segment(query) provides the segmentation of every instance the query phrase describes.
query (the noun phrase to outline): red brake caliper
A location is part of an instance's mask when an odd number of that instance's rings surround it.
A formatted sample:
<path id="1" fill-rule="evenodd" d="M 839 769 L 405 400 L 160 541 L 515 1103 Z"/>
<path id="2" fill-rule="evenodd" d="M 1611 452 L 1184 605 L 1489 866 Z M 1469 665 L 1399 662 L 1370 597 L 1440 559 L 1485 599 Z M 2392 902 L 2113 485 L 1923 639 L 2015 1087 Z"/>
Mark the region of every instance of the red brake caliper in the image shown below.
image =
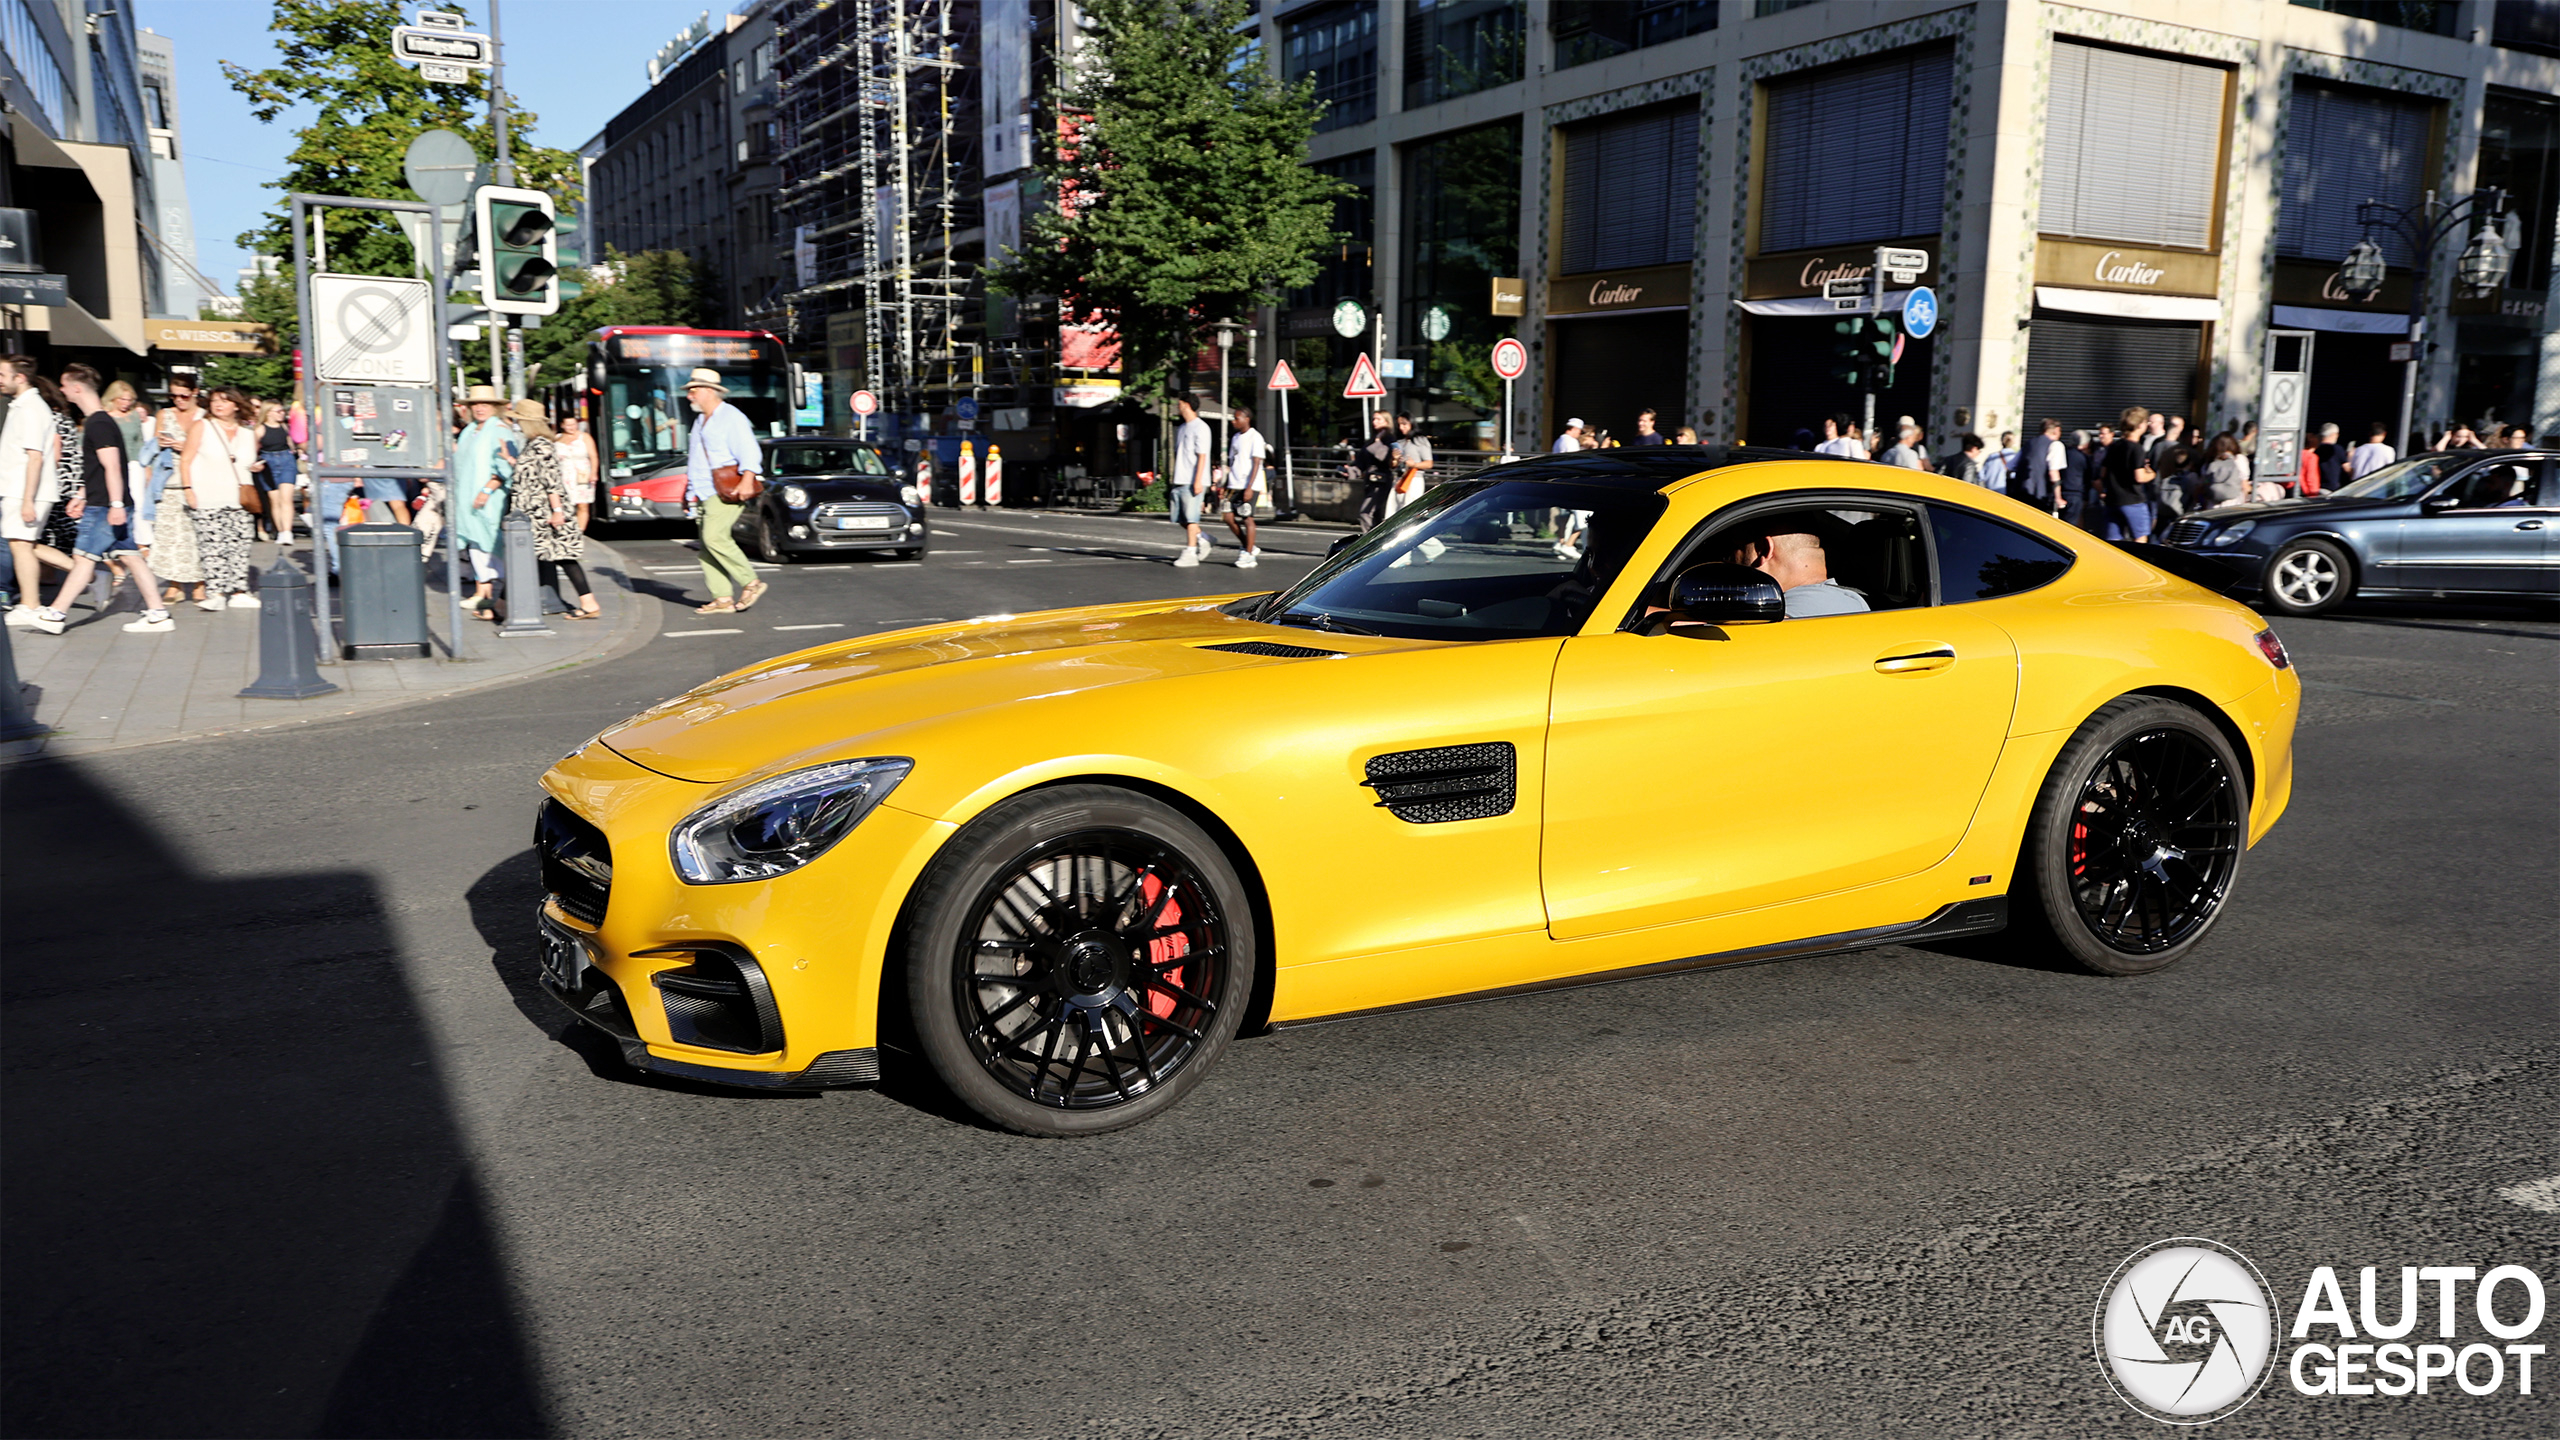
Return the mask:
<path id="1" fill-rule="evenodd" d="M 1167 983 L 1177 986 L 1184 985 L 1184 971 L 1179 968 L 1156 973 L 1153 968 L 1187 955 L 1189 951 L 1188 935 L 1178 933 L 1149 941 L 1147 960 L 1153 973 L 1162 974 Z M 1174 997 L 1149 986 L 1145 991 L 1145 1004 L 1150 1013 L 1161 1019 L 1170 1017 L 1174 1006 Z M 1142 878 L 1141 891 L 1142 911 L 1153 904 L 1164 887 L 1156 875 L 1149 873 Z M 1169 899 L 1158 916 L 1157 927 L 1180 924 L 1181 905 L 1178 899 Z"/>

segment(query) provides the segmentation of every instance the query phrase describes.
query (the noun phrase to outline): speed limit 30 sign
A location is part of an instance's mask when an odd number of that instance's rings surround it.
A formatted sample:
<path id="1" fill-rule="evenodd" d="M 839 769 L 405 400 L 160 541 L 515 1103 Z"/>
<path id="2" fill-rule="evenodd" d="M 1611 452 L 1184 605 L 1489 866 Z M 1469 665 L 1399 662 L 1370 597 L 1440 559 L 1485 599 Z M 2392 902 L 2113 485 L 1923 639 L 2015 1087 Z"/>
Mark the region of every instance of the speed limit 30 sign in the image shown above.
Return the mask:
<path id="1" fill-rule="evenodd" d="M 1495 343 L 1491 352 L 1491 365 L 1497 376 L 1506 381 L 1516 381 L 1525 371 L 1528 359 L 1524 345 L 1515 338 L 1507 337 Z"/>

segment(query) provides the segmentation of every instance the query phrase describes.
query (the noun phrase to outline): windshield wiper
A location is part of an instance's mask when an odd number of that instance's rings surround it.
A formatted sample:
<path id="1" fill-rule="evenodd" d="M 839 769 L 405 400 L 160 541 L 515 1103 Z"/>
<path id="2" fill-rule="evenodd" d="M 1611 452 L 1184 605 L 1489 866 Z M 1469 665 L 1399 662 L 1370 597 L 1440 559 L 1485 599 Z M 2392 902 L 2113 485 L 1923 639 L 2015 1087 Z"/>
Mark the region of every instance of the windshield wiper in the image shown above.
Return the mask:
<path id="1" fill-rule="evenodd" d="M 1323 611 L 1299 611 L 1291 610 L 1272 618 L 1272 623 L 1307 627 L 1325 631 L 1375 637 L 1381 633 L 1339 619 Z"/>

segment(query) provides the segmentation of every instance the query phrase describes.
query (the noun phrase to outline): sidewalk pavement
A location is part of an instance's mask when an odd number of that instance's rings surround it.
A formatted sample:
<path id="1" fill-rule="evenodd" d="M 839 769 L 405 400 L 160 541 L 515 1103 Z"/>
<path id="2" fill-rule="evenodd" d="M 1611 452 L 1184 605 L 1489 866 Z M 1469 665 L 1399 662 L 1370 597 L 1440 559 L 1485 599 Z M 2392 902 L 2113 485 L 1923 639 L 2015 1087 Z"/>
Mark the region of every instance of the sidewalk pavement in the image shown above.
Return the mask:
<path id="1" fill-rule="evenodd" d="M 447 656 L 443 644 L 447 622 L 441 557 L 429 566 L 429 628 L 435 638 L 433 658 L 342 660 L 324 653 L 317 670 L 340 689 L 301 701 L 243 698 L 236 693 L 258 679 L 260 611 L 246 608 L 207 613 L 190 603 L 173 606 L 174 632 L 131 634 L 120 628 L 142 609 L 130 585 L 120 585 L 104 615 L 76 604 L 69 628 L 60 637 L 18 627 L 7 631 L 24 694 L 37 720 L 53 728 L 50 735 L 0 746 L 0 763 L 41 755 L 74 755 L 338 719 L 600 662 L 632 650 L 656 635 L 664 606 L 632 592 L 626 561 L 609 546 L 589 537 L 586 567 L 605 615 L 594 623 L 547 616 L 550 635 L 502 639 L 497 626 L 464 613 L 459 656 Z M 295 560 L 308 572 L 308 540 L 299 540 Z M 261 541 L 255 559 L 263 564 L 273 549 Z"/>

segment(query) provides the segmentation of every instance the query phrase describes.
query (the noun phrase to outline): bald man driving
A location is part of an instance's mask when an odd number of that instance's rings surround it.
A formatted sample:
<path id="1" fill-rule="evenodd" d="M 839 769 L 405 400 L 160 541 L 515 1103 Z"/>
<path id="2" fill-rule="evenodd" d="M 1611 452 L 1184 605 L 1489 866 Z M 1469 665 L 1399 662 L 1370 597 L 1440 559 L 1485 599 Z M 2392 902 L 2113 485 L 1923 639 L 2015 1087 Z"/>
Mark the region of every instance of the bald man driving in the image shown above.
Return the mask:
<path id="1" fill-rule="evenodd" d="M 1772 533 L 1744 539 L 1733 552 L 1732 561 L 1766 572 L 1783 587 L 1786 617 L 1795 618 L 1866 612 L 1871 608 L 1863 597 L 1831 580 L 1821 537 L 1811 533 Z"/>

